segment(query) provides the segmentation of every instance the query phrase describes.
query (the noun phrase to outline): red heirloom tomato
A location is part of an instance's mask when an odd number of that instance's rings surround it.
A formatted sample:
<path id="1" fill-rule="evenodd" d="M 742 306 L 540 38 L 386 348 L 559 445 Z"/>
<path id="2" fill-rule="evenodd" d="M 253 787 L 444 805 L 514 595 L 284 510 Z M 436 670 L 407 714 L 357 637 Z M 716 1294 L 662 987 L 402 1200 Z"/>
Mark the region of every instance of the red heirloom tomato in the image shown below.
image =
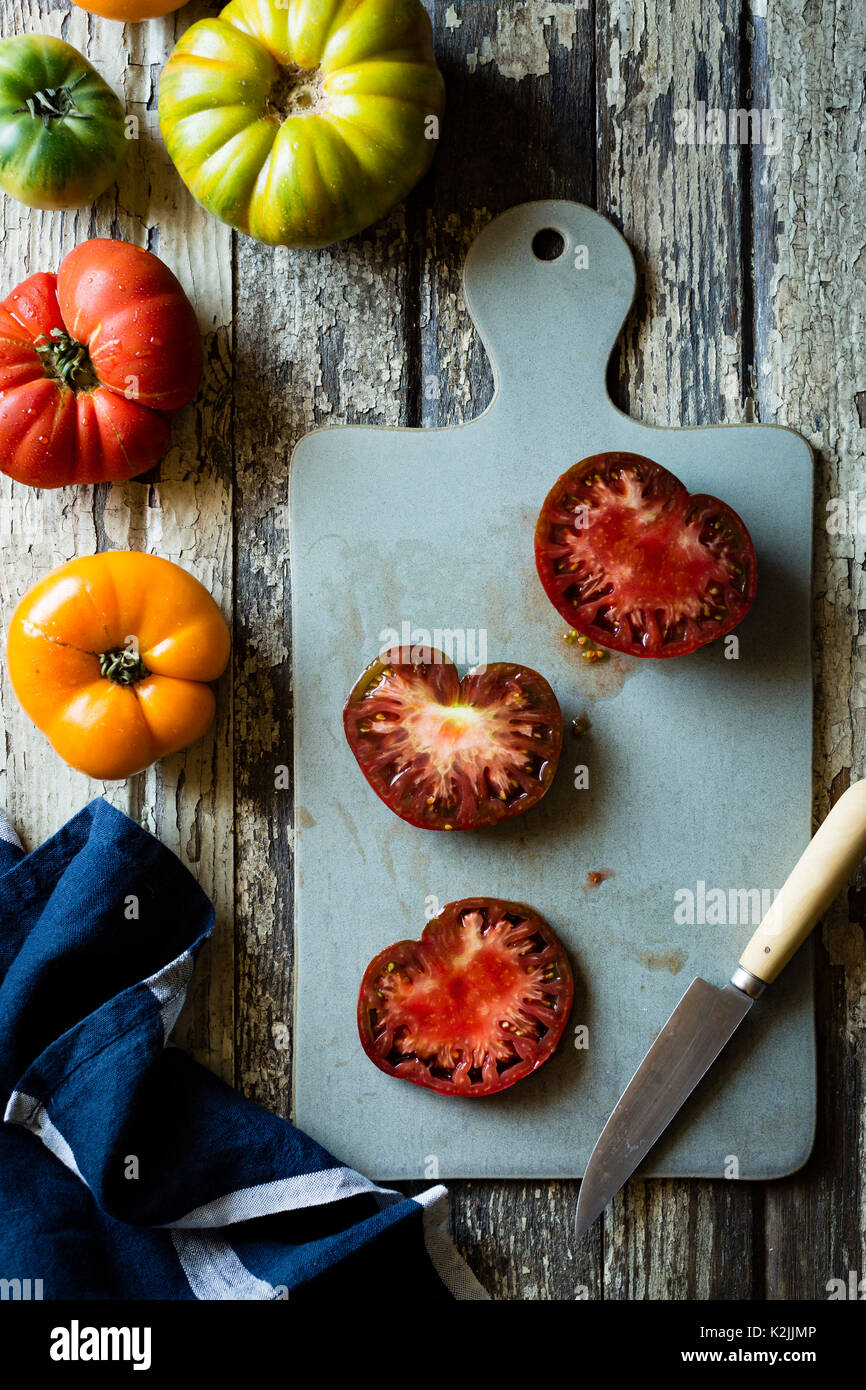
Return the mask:
<path id="1" fill-rule="evenodd" d="M 711 495 L 691 495 L 673 474 L 648 458 L 622 451 L 591 456 L 563 473 L 546 498 L 536 527 L 535 548 L 537 569 L 545 591 L 556 609 L 573 627 L 600 645 L 636 656 L 664 658 L 686 654 L 730 631 L 743 619 L 753 603 L 756 586 L 756 559 L 751 539 L 743 521 L 729 506 Z"/>
<path id="2" fill-rule="evenodd" d="M 173 273 L 152 253 L 121 241 L 94 239 L 80 244 L 62 261 L 57 275 L 41 272 L 20 283 L 0 305 L 0 469 L 16 481 L 43 487 L 125 480 L 153 466 L 165 451 L 170 436 L 167 416 L 194 399 L 201 377 L 203 353 L 194 310 Z"/>
<path id="3" fill-rule="evenodd" d="M 377 954 L 366 969 L 358 999 L 359 1038 L 368 1057 L 383 1072 L 447 1095 L 479 1097 L 498 1093 L 536 1070 L 553 1054 L 567 1022 L 573 1002 L 573 976 L 563 947 L 542 917 L 524 904 L 485 898 L 470 898 L 449 904 L 425 927 L 421 941 L 402 941 Z"/>
<path id="4" fill-rule="evenodd" d="M 509 663 L 495 663 L 467 674 L 461 681 L 452 662 L 440 650 L 396 647 L 373 661 L 355 685 L 343 710 L 347 740 L 368 782 L 394 813 L 415 826 L 436 830 L 471 829 L 495 823 L 529 809 L 546 793 L 552 781 L 561 749 L 562 717 L 555 695 L 546 680 L 532 669 Z"/>

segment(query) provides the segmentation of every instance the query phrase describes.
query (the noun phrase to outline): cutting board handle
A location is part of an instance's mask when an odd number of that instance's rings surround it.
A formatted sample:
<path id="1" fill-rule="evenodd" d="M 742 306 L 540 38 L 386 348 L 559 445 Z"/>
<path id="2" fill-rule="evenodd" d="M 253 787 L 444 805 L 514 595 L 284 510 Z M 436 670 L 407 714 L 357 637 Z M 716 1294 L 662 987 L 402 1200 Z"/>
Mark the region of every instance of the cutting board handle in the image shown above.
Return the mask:
<path id="1" fill-rule="evenodd" d="M 740 958 L 740 967 L 765 984 L 771 983 L 791 958 L 866 855 L 866 782 L 866 778 L 851 786 L 833 807 L 804 851 Z"/>
<path id="2" fill-rule="evenodd" d="M 637 287 L 634 264 L 628 245 L 613 225 L 591 208 L 566 200 L 546 200 L 518 205 L 499 215 L 480 232 L 467 253 L 463 279 L 466 302 L 492 363 L 498 388 L 491 409 L 523 415 L 531 402 L 534 419 L 564 420 L 570 401 L 579 420 L 584 416 L 583 402 L 601 397 L 614 413 L 606 391 L 606 366 Z M 536 250 L 538 238 L 552 235 L 561 242 L 551 259 Z"/>

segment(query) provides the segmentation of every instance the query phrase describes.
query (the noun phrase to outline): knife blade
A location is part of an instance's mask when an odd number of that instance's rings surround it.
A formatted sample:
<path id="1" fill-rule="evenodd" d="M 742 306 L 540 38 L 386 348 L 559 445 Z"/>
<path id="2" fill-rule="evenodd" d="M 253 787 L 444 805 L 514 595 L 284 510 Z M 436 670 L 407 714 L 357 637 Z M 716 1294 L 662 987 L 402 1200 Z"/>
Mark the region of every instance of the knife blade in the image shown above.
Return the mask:
<path id="1" fill-rule="evenodd" d="M 844 793 L 812 838 L 748 944 L 729 983 L 720 988 L 699 977 L 692 982 L 648 1050 L 607 1121 L 591 1153 L 579 1193 L 575 1225 L 576 1239 L 586 1232 L 645 1157 L 724 1048 L 757 999 L 788 962 L 866 854 L 866 780 L 860 780 Z"/>

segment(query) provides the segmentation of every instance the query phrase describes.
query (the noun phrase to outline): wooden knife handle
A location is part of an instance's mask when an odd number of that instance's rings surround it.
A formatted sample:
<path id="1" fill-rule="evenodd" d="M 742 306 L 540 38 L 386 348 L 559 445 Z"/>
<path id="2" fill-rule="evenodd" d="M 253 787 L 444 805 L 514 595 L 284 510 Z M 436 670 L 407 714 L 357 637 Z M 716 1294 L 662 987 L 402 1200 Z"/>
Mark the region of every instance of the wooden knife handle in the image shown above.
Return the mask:
<path id="1" fill-rule="evenodd" d="M 739 965 L 760 981 L 769 984 L 776 978 L 866 855 L 866 782 L 866 778 L 853 784 L 836 803 L 808 845 L 742 954 Z"/>

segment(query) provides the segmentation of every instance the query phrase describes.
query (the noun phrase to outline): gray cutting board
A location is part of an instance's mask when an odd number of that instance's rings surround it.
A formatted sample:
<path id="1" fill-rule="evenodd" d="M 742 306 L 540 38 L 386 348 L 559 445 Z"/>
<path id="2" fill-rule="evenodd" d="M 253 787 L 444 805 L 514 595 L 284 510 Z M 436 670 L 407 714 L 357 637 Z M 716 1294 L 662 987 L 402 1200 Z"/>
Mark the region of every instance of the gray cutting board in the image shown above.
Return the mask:
<path id="1" fill-rule="evenodd" d="M 613 407 L 605 388 L 605 364 L 635 292 L 635 272 L 628 246 L 609 223 L 586 207 L 563 201 L 519 205 L 488 225 L 468 252 L 464 280 L 468 306 L 493 363 L 497 392 L 483 416 L 447 429 L 327 428 L 304 437 L 292 457 L 291 502 L 296 742 L 296 1016 L 294 1089 L 296 1122 L 340 1158 L 374 1178 L 580 1176 L 601 1126 L 654 1036 L 695 974 L 724 984 L 752 930 L 751 924 L 675 924 L 675 893 L 696 887 L 778 889 L 810 835 L 812 698 L 809 639 L 812 454 L 798 434 L 768 425 L 666 430 L 638 424 Z M 644 453 L 670 467 L 692 491 L 717 493 L 743 515 L 760 559 L 757 601 L 739 631 L 739 659 L 726 659 L 722 641 L 686 659 L 642 662 L 618 657 L 591 667 L 561 638 L 566 627 L 544 595 L 534 569 L 532 527 L 553 481 L 579 458 L 610 448 Z M 556 783 L 535 811 L 489 830 L 454 834 L 420 831 L 395 818 L 366 784 L 342 735 L 341 705 L 361 670 L 404 620 L 417 629 L 487 631 L 487 659 L 523 662 L 545 673 L 559 697 L 566 724 L 586 710 L 592 729 L 579 742 L 567 735 Z M 577 979 L 574 1018 L 557 1054 L 539 1073 L 494 1098 L 448 1099 L 385 1076 L 365 1058 L 354 1022 L 358 983 L 371 956 L 397 939 L 420 936 L 430 905 L 477 894 L 528 901 L 547 918 L 568 948 Z M 807 947 L 754 1009 L 723 1059 L 647 1161 L 646 1174 L 724 1177 L 736 1157 L 741 1178 L 779 1177 L 803 1164 L 811 1148 L 815 1113 L 815 1068 L 810 955 Z M 531 247 L 537 230 L 558 229 L 566 245 L 558 260 L 538 260 Z M 614 871 L 599 888 L 584 888 L 588 870 Z M 589 1048 L 574 1047 L 573 1025 L 588 1026 Z M 577 764 L 589 769 L 589 789 L 574 789 Z"/>

